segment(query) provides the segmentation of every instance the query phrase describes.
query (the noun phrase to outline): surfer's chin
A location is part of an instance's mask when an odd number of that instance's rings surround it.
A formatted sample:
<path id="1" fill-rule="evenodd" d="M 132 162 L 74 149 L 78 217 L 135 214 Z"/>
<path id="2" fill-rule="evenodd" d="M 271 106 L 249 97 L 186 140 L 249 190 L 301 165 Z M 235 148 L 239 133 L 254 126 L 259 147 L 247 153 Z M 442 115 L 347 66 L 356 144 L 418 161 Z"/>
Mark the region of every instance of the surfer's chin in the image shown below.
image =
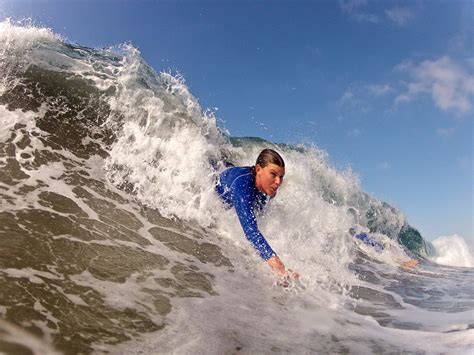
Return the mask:
<path id="1" fill-rule="evenodd" d="M 277 189 L 274 189 L 270 188 L 268 189 L 266 194 L 271 197 L 274 197 L 276 195 L 277 191 Z"/>

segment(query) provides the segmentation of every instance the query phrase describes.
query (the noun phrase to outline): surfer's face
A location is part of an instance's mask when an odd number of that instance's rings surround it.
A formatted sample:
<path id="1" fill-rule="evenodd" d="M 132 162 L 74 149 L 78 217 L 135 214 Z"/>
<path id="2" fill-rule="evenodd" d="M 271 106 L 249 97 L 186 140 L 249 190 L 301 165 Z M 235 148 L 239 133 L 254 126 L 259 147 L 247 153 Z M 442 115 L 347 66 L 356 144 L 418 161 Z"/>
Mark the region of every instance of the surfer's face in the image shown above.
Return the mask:
<path id="1" fill-rule="evenodd" d="M 259 191 L 264 193 L 269 196 L 274 196 L 282 183 L 285 172 L 285 168 L 271 163 L 262 168 L 258 163 L 255 167 L 256 177 L 256 186 Z"/>

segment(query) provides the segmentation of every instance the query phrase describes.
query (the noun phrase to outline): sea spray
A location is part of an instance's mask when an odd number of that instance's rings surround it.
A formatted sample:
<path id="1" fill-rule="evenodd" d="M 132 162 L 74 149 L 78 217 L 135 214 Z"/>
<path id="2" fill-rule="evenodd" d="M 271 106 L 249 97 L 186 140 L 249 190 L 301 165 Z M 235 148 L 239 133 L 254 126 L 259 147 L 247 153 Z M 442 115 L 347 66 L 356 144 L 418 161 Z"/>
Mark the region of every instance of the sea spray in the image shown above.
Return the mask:
<path id="1" fill-rule="evenodd" d="M 432 241 L 432 243 L 436 249 L 436 255 L 431 258 L 434 262 L 442 265 L 464 267 L 474 267 L 474 259 L 465 240 L 461 236 L 457 235 L 452 235 L 450 236 L 442 236 Z"/>

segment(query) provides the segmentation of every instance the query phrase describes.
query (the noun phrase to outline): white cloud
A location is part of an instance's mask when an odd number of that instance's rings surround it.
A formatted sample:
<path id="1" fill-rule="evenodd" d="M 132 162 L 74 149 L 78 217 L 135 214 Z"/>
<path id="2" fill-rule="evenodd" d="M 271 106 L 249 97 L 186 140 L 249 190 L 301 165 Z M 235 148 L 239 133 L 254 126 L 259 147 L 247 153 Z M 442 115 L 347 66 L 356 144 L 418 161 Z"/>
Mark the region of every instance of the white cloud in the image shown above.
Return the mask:
<path id="1" fill-rule="evenodd" d="M 404 60 L 404 61 L 395 66 L 395 68 L 394 69 L 398 71 L 404 71 L 408 70 L 414 66 L 414 65 L 413 61 L 409 60 Z"/>
<path id="2" fill-rule="evenodd" d="M 402 26 L 406 25 L 413 17 L 413 13 L 409 8 L 405 7 L 397 7 L 399 6 L 389 9 L 385 10 L 385 13 L 390 20 L 394 21 L 397 25 Z"/>
<path id="3" fill-rule="evenodd" d="M 417 64 L 405 62 L 397 66 L 396 69 L 409 73 L 411 81 L 406 84 L 407 90 L 399 95 L 395 100 L 396 104 L 412 101 L 419 96 L 425 94 L 431 95 L 435 105 L 444 111 L 451 111 L 463 114 L 470 112 L 473 108 L 474 94 L 474 76 L 454 62 L 448 57 L 444 57 L 433 61 L 427 60 Z"/>

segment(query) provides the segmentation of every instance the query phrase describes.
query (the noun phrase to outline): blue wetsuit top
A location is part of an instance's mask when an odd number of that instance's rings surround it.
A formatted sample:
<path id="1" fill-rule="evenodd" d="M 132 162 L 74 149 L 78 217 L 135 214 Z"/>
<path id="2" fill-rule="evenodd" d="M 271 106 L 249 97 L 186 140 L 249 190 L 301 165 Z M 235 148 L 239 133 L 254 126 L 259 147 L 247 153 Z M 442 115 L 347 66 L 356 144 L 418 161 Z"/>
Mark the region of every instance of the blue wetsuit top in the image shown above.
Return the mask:
<path id="1" fill-rule="evenodd" d="M 233 167 L 223 171 L 220 175 L 216 185 L 216 190 L 223 201 L 230 206 L 234 207 L 246 237 L 258 251 L 265 261 L 276 255 L 258 228 L 255 213 L 255 209 L 261 211 L 268 201 L 268 197 L 257 189 L 255 185 L 255 179 L 251 167 Z"/>

